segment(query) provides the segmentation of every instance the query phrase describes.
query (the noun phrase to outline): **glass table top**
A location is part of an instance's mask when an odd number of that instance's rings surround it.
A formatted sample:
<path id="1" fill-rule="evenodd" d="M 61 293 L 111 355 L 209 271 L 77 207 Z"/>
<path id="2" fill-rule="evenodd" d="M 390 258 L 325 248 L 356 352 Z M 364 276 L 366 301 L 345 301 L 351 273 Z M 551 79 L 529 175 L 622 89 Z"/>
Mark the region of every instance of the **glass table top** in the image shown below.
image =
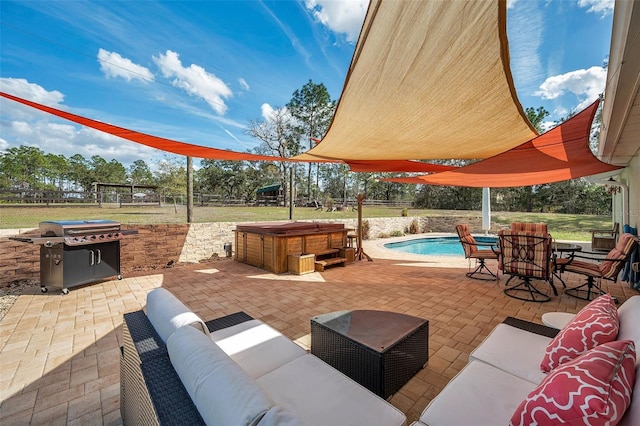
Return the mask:
<path id="1" fill-rule="evenodd" d="M 364 345 L 381 351 L 391 346 L 428 321 L 424 319 L 404 314 L 386 311 L 368 310 L 349 310 L 323 314 L 312 318 L 313 321 L 326 327 L 340 334 Z"/>

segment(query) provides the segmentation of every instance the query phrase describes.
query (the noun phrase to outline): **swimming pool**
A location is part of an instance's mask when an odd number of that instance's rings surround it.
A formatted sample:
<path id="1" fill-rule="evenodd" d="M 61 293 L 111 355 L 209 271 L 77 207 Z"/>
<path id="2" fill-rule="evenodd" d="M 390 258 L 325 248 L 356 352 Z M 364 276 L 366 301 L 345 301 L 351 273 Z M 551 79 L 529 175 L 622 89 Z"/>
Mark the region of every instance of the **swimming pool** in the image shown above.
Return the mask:
<path id="1" fill-rule="evenodd" d="M 458 237 L 434 237 L 430 238 L 423 238 L 406 241 L 389 243 L 384 244 L 385 248 L 409 253 L 426 255 L 447 256 L 464 256 L 464 251 Z M 489 236 L 480 236 L 475 238 L 477 242 L 488 243 L 496 243 L 498 238 Z M 488 246 L 483 246 L 484 249 L 489 248 Z"/>

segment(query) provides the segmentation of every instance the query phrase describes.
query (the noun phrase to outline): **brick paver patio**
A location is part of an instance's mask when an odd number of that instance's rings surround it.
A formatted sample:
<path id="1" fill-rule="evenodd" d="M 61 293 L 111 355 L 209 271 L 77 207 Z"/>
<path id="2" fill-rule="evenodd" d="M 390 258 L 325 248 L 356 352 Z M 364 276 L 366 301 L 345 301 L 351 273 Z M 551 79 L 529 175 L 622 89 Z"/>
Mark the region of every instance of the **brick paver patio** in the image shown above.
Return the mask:
<path id="1" fill-rule="evenodd" d="M 494 283 L 466 278 L 466 261 L 446 265 L 431 261 L 416 261 L 415 257 L 384 259 L 373 245 L 369 248 L 374 262 L 361 261 L 304 276 L 284 275 L 276 276 L 259 269 L 230 260 L 215 261 L 148 272 L 73 289 L 65 296 L 55 289 L 45 294 L 36 289 L 22 295 L 0 323 L 0 421 L 1 425 L 28 424 L 122 424 L 119 409 L 119 350 L 122 340 L 122 314 L 144 308 L 147 291 L 160 286 L 168 289 L 205 320 L 240 311 L 262 320 L 308 349 L 311 317 L 326 312 L 350 309 L 374 309 L 401 312 L 430 320 L 429 363 L 397 393 L 390 398 L 391 403 L 407 414 L 408 423 L 416 420 L 426 405 L 467 362 L 469 354 L 496 325 L 508 316 L 539 322 L 542 314 L 551 311 L 576 312 L 587 303 L 562 294 L 546 303 L 523 302 L 505 296 L 502 291 L 506 278 Z M 622 302 L 637 292 L 620 283 L 608 285 L 608 290 Z M 571 283 L 577 284 L 579 277 L 567 275 Z"/>

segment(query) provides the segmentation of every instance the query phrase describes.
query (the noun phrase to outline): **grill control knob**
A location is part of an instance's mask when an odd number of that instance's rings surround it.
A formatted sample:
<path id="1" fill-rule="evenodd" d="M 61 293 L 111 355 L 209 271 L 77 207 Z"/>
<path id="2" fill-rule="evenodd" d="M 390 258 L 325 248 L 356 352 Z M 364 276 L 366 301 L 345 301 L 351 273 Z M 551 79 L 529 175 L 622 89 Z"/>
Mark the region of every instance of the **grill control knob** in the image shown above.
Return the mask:
<path id="1" fill-rule="evenodd" d="M 92 235 L 90 238 L 92 239 L 90 240 L 95 240 L 96 239 L 96 235 Z"/>
<path id="2" fill-rule="evenodd" d="M 105 237 L 104 233 L 103 235 L 102 233 L 99 237 L 99 239 L 104 239 Z"/>
<path id="3" fill-rule="evenodd" d="M 115 233 L 114 236 L 114 238 L 119 238 L 120 236 L 120 234 L 119 233 Z"/>

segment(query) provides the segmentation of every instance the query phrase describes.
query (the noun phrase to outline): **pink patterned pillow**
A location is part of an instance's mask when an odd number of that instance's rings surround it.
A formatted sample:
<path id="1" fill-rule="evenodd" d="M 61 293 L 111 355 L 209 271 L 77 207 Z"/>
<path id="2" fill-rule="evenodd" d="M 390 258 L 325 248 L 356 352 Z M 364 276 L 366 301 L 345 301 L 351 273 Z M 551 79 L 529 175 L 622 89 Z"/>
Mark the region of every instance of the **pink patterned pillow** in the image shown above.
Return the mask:
<path id="1" fill-rule="evenodd" d="M 621 340 L 600 345 L 578 357 L 553 370 L 536 389 L 531 392 L 520 405 L 511 418 L 510 425 L 538 425 L 542 426 L 563 424 L 578 425 L 616 425 L 623 416 L 630 403 L 635 379 L 635 346 L 632 340 Z"/>
<path id="2" fill-rule="evenodd" d="M 616 340 L 619 328 L 619 321 L 618 314 L 614 299 L 608 294 L 604 294 L 591 302 L 580 311 L 556 336 L 547 347 L 540 366 L 543 372 L 549 372 L 563 363 L 571 360 L 583 353 L 601 344 Z"/>

